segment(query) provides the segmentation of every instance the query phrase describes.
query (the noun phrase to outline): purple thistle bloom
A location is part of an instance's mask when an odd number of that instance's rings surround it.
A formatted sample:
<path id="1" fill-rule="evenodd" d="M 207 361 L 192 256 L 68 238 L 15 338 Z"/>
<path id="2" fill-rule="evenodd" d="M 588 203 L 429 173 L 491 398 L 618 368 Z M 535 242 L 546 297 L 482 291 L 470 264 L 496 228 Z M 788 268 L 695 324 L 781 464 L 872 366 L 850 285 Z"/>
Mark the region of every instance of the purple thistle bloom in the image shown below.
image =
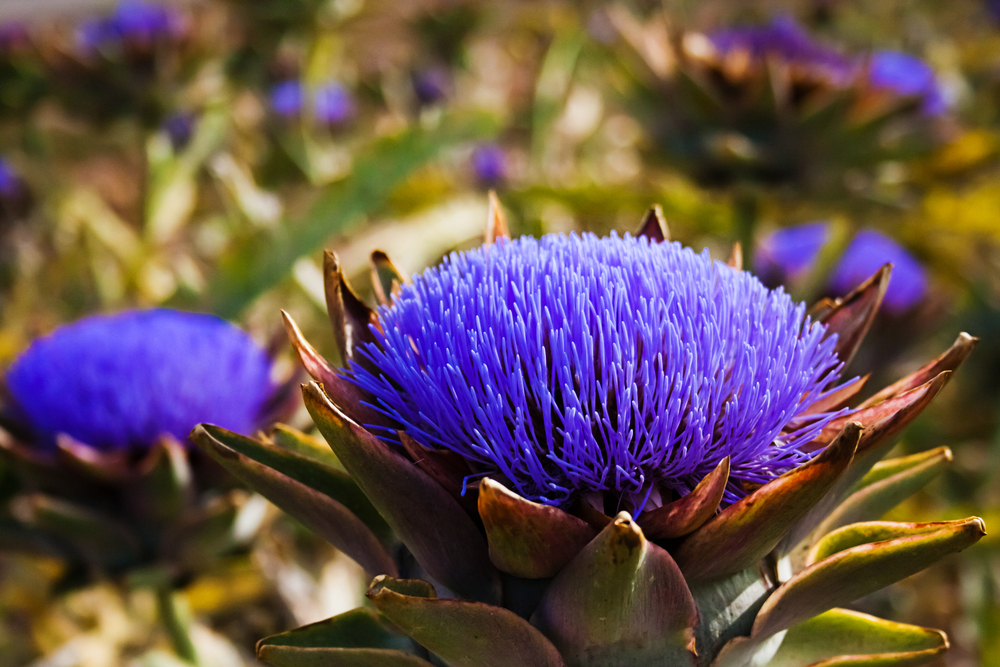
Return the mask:
<path id="1" fill-rule="evenodd" d="M 367 363 L 351 365 L 350 378 L 373 397 L 372 404 L 420 443 L 461 453 L 477 473 L 504 475 L 520 495 L 543 503 L 564 506 L 580 493 L 610 491 L 639 513 L 655 482 L 684 494 L 728 455 L 733 466 L 726 498 L 731 502 L 744 494 L 742 483 L 764 483 L 812 457 L 801 449 L 835 416 L 833 412 L 801 417 L 804 410 L 834 387 L 843 366 L 823 325 L 809 321 L 804 308 L 781 290 L 770 291 L 752 276 L 674 243 L 652 243 L 643 238 L 571 234 L 519 239 L 448 256 L 443 263 L 416 276 L 379 315 L 382 331 L 360 350 Z"/>
<path id="2" fill-rule="evenodd" d="M 187 112 L 180 112 L 169 115 L 164 121 L 161 127 L 167 136 L 175 152 L 187 146 L 191 139 L 194 131 L 195 121 L 195 116 Z"/>
<path id="3" fill-rule="evenodd" d="M 507 170 L 505 153 L 501 147 L 495 144 L 484 144 L 476 147 L 473 151 L 471 158 L 473 171 L 477 180 L 486 185 L 493 185 L 505 180 Z"/>
<path id="4" fill-rule="evenodd" d="M 754 249 L 754 268 L 759 278 L 767 284 L 778 285 L 797 278 L 808 270 L 817 257 L 822 247 L 828 240 L 829 230 L 827 222 L 816 222 L 777 230 L 760 241 Z"/>
<path id="5" fill-rule="evenodd" d="M 412 75 L 412 83 L 415 96 L 421 105 L 431 105 L 441 101 L 448 97 L 452 84 L 450 70 L 443 66 L 433 66 L 416 71 Z"/>
<path id="6" fill-rule="evenodd" d="M 43 447 L 53 447 L 57 434 L 66 434 L 79 441 L 106 451 L 149 447 L 164 433 L 183 441 L 194 426 L 205 421 L 239 432 L 251 432 L 260 422 L 265 405 L 275 388 L 270 378 L 271 364 L 266 354 L 242 331 L 217 317 L 162 309 L 90 317 L 61 328 L 37 340 L 11 365 L 6 375 L 7 389 L 21 417 Z"/>
<path id="7" fill-rule="evenodd" d="M 716 31 L 708 35 L 716 49 L 724 53 L 745 49 L 754 58 L 778 57 L 786 61 L 804 66 L 822 69 L 829 75 L 839 80 L 846 80 L 852 75 L 855 69 L 854 61 L 835 50 L 824 46 L 815 41 L 791 17 L 777 17 L 769 25 L 731 28 Z"/>
<path id="8" fill-rule="evenodd" d="M 144 2 L 140 0 L 124 0 L 118 4 L 113 13 L 109 16 L 84 22 L 77 31 L 77 41 L 86 52 L 94 51 L 109 43 L 131 42 L 148 43 L 164 37 L 172 37 L 178 33 L 180 16 L 175 9 L 165 5 Z"/>
<path id="9" fill-rule="evenodd" d="M 303 88 L 299 80 L 287 80 L 272 86 L 270 94 L 270 102 L 272 110 L 281 117 L 288 119 L 295 118 L 301 113 L 305 97 Z"/>
<path id="10" fill-rule="evenodd" d="M 899 95 L 923 97 L 922 110 L 926 115 L 940 115 L 947 110 L 946 99 L 932 68 L 920 59 L 908 54 L 894 51 L 879 51 L 872 55 L 869 65 L 869 79 L 873 86 L 890 90 Z"/>
<path id="11" fill-rule="evenodd" d="M 885 263 L 892 263 L 894 267 L 884 299 L 883 308 L 889 313 L 900 314 L 913 307 L 923 299 L 928 287 L 927 275 L 922 265 L 894 240 L 874 230 L 860 230 L 843 254 L 831 277 L 830 286 L 834 293 L 841 295 L 848 293 L 855 286 L 872 275 Z"/>
<path id="12" fill-rule="evenodd" d="M 315 119 L 321 123 L 331 126 L 339 125 L 350 120 L 355 115 L 355 105 L 354 100 L 349 91 L 339 83 L 332 82 L 324 85 L 316 90 L 313 101 Z"/>

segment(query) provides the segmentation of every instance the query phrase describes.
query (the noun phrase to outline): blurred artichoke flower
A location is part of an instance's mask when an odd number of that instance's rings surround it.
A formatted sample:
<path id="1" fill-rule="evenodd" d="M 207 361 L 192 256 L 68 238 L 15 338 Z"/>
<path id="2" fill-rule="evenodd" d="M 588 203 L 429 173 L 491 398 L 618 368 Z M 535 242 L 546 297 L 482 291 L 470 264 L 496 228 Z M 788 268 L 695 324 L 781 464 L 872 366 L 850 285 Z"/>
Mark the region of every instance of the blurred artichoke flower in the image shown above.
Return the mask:
<path id="1" fill-rule="evenodd" d="M 861 179 L 853 178 L 854 170 L 863 173 L 886 161 L 901 161 L 934 148 L 944 139 L 946 100 L 931 68 L 911 55 L 885 51 L 863 56 L 847 55 L 817 42 L 789 17 L 778 18 L 768 25 L 725 29 L 706 34 L 690 32 L 674 39 L 662 17 L 643 25 L 622 11 L 612 15 L 619 30 L 640 57 L 636 74 L 639 85 L 634 104 L 644 116 L 657 156 L 680 165 L 704 186 L 786 186 L 818 196 L 858 189 Z"/>
<path id="2" fill-rule="evenodd" d="M 37 340 L 6 369 L 0 452 L 20 479 L 1 524 L 5 546 L 40 549 L 66 559 L 71 565 L 63 585 L 70 586 L 102 576 L 139 576 L 140 572 L 163 579 L 169 589 L 210 564 L 213 557 L 240 549 L 252 534 L 247 523 L 237 531 L 236 524 L 248 495 L 225 489 L 232 486 L 213 463 L 188 446 L 187 435 L 192 426 L 207 419 L 252 432 L 284 414 L 289 391 L 271 381 L 271 359 L 244 332 L 216 317 L 168 310 L 150 310 L 91 317 L 63 327 Z"/>
<path id="3" fill-rule="evenodd" d="M 915 525 L 877 521 L 885 512 L 935 475 L 950 459 L 948 448 L 880 463 L 896 436 L 936 395 L 975 344 L 965 333 L 939 358 L 852 408 L 865 380 L 840 378 L 882 302 L 890 270 L 886 266 L 844 299 L 820 302 L 811 312 L 747 273 L 670 242 L 657 209 L 650 212 L 636 237 L 552 236 L 511 240 L 494 197 L 484 247 L 461 253 L 407 281 L 381 251 L 372 254 L 374 287 L 383 306 L 371 311 L 350 289 L 332 252 L 325 257 L 327 299 L 345 369 L 337 371 L 315 352 L 286 314 L 287 329 L 314 381 L 303 388 L 307 407 L 337 457 L 324 453 L 305 434 L 281 443 L 249 438 L 206 424 L 191 437 L 226 467 L 378 575 L 367 592 L 378 614 L 363 608 L 260 641 L 257 656 L 272 665 L 374 665 L 531 666 L 589 665 L 800 666 L 869 659 L 885 665 L 920 665 L 947 649 L 941 632 L 898 624 L 838 608 L 971 545 L 984 534 L 981 519 Z"/>
<path id="4" fill-rule="evenodd" d="M 884 297 L 882 311 L 895 316 L 903 315 L 921 303 L 929 290 L 927 272 L 917 259 L 895 241 L 875 229 L 862 229 L 856 234 L 838 259 L 826 281 L 826 291 L 835 296 L 845 296 L 856 285 L 886 264 L 893 264 L 893 272 Z M 764 237 L 755 247 L 754 265 L 762 282 L 771 287 L 794 284 L 801 281 L 812 269 L 823 246 L 830 240 L 830 226 L 823 221 L 778 230 Z"/>

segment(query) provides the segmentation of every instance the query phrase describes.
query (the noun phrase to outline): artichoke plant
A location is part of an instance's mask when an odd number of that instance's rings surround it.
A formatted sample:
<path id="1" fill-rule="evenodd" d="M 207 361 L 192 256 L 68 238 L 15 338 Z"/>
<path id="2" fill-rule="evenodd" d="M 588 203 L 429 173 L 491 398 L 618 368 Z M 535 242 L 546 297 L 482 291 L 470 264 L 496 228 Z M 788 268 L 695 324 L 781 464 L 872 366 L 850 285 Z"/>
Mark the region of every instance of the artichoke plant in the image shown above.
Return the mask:
<path id="1" fill-rule="evenodd" d="M 189 447 L 187 432 L 206 418 L 239 430 L 261 429 L 288 414 L 291 383 L 276 386 L 271 378 L 272 360 L 247 334 L 217 317 L 167 310 L 150 310 L 89 317 L 34 341 L 6 370 L 0 425 L 0 459 L 14 479 L 6 481 L 0 513 L 0 544 L 6 549 L 48 553 L 68 564 L 60 586 L 64 589 L 106 578 L 155 587 L 178 653 L 191 658 L 192 648 L 177 624 L 172 592 L 223 556 L 247 547 L 261 516 L 259 504 L 248 504 L 250 494 L 234 489 L 233 479 L 197 449 Z"/>
<path id="2" fill-rule="evenodd" d="M 788 17 L 775 19 L 772 24 L 672 35 L 664 16 L 655 16 L 643 24 L 624 11 L 612 12 L 612 18 L 627 43 L 635 94 L 629 98 L 629 107 L 637 110 L 648 130 L 655 155 L 687 170 L 700 183 L 711 186 L 784 187 L 819 195 L 859 189 L 874 167 L 887 161 L 903 161 L 938 146 L 947 134 L 946 100 L 932 69 L 913 55 L 887 51 L 854 57 L 818 42 Z"/>
<path id="3" fill-rule="evenodd" d="M 284 430 L 281 440 L 249 438 L 210 424 L 197 427 L 192 438 L 235 474 L 357 560 L 374 578 L 367 592 L 370 605 L 260 641 L 257 656 L 275 667 L 322 666 L 694 666 L 917 665 L 948 648 L 943 632 L 890 622 L 841 607 L 975 543 L 985 532 L 980 518 L 938 523 L 881 522 L 884 513 L 939 472 L 952 458 L 947 448 L 883 461 L 896 436 L 938 393 L 975 343 L 966 333 L 939 358 L 859 403 L 865 379 L 840 377 L 880 306 L 890 274 L 888 265 L 846 297 L 806 308 L 739 269 L 668 241 L 666 226 L 655 208 L 635 236 L 556 235 L 511 240 L 494 198 L 485 243 L 406 280 L 382 253 L 373 254 L 374 288 L 383 305 L 373 311 L 352 292 L 333 253 L 325 255 L 326 295 L 344 367 L 336 370 L 314 350 L 286 314 L 287 329 L 313 381 L 303 387 L 306 405 L 333 455 L 310 436 Z"/>

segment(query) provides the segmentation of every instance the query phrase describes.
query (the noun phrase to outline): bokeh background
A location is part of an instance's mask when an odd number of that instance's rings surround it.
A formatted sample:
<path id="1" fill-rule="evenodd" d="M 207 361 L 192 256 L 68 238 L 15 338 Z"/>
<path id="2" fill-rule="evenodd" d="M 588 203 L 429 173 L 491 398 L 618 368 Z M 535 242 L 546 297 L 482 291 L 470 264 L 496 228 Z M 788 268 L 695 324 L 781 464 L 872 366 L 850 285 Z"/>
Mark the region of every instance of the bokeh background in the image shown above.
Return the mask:
<path id="1" fill-rule="evenodd" d="M 904 435 L 898 453 L 948 446 L 955 455 L 951 469 L 889 515 L 895 520 L 932 521 L 979 514 L 993 533 L 972 549 L 856 605 L 891 619 L 946 629 L 954 647 L 938 664 L 953 667 L 1000 665 L 1000 405 L 1000 5 L 990 0 L 587 1 L 357 0 L 196 0 L 168 3 L 90 0 L 5 0 L 0 3 L 0 369 L 37 336 L 88 314 L 159 305 L 219 314 L 284 351 L 279 309 L 288 310 L 327 357 L 337 358 L 322 291 L 322 249 L 335 249 L 359 293 L 371 300 L 369 255 L 384 250 L 404 273 L 413 274 L 449 252 L 481 243 L 489 189 L 497 190 L 514 234 L 634 231 L 651 204 L 661 205 L 673 238 L 725 260 L 740 241 L 746 267 L 804 300 L 837 295 L 887 261 L 896 264 L 891 301 L 853 365 L 879 388 L 937 355 L 963 330 L 980 338 L 979 347 L 948 388 Z M 253 643 L 265 635 L 330 616 L 360 603 L 364 584 L 358 567 L 270 507 L 266 530 L 255 546 L 183 588 L 201 650 L 219 665 L 254 665 Z M 175 665 L 157 628 L 149 594 L 120 580 L 65 593 L 58 559 L 0 552 L 0 666 Z M 889 68 L 888 100 L 875 94 L 867 115 L 839 97 L 863 85 L 813 73 L 814 60 L 767 61 L 759 70 L 721 52 L 720 30 L 740 26 L 782 26 L 824 52 L 840 53 L 874 78 L 875 53 L 907 53 L 929 69 L 931 80 Z M 698 50 L 698 36 L 716 36 L 713 58 Z M 293 425 L 309 430 L 308 417 L 300 412 Z"/>

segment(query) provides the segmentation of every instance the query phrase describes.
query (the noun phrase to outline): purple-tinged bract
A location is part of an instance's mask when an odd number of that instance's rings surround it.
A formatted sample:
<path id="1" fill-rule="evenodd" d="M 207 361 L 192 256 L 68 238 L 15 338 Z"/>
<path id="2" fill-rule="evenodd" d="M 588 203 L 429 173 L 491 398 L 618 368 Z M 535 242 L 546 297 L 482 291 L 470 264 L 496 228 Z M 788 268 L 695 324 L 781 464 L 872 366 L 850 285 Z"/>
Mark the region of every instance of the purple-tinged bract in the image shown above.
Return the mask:
<path id="1" fill-rule="evenodd" d="M 836 338 L 805 316 L 805 309 L 782 291 L 769 291 L 755 278 L 674 243 L 652 243 L 644 238 L 599 238 L 588 234 L 507 241 L 450 256 L 441 264 L 418 275 L 379 314 L 382 332 L 360 351 L 368 363 L 351 365 L 352 380 L 373 396 L 373 404 L 424 445 L 457 451 L 479 472 L 505 476 L 520 495 L 547 504 L 564 505 L 580 494 L 593 491 L 617 494 L 622 506 L 641 512 L 653 483 L 685 494 L 726 456 L 732 457 L 728 501 L 744 495 L 743 483 L 763 483 L 809 459 L 802 449 L 833 416 L 825 413 L 790 421 L 836 384 L 842 365 L 834 350 Z"/>
<path id="2" fill-rule="evenodd" d="M 10 367 L 5 378 L 7 389 L 25 423 L 42 447 L 53 447 L 58 433 L 103 450 L 123 450 L 149 447 L 164 433 L 183 441 L 196 424 L 207 421 L 240 432 L 251 432 L 259 425 L 265 405 L 275 388 L 270 378 L 271 363 L 264 351 L 243 331 L 214 316 L 180 312 L 163 309 L 91 317 L 63 327 L 33 343 Z"/>

